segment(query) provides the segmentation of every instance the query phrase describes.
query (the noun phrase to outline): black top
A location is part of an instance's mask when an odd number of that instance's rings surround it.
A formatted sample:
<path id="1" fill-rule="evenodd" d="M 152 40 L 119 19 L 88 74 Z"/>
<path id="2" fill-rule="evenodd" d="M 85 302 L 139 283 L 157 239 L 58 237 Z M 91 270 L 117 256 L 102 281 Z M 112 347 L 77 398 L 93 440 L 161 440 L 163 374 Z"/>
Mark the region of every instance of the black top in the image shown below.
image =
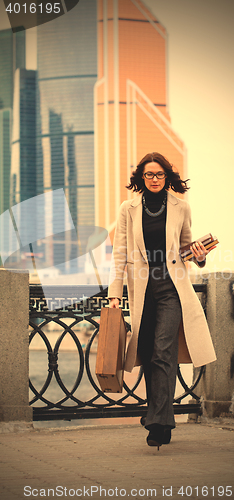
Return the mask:
<path id="1" fill-rule="evenodd" d="M 159 216 L 155 217 L 148 215 L 143 207 L 142 219 L 143 233 L 147 256 L 150 267 L 162 266 L 166 261 L 166 215 L 167 209 L 166 205 L 164 210 Z M 154 193 L 149 190 L 145 187 L 143 194 L 145 198 L 145 203 L 147 207 L 150 211 L 154 213 L 160 210 L 165 196 L 167 191 L 163 188 L 159 193 Z"/>

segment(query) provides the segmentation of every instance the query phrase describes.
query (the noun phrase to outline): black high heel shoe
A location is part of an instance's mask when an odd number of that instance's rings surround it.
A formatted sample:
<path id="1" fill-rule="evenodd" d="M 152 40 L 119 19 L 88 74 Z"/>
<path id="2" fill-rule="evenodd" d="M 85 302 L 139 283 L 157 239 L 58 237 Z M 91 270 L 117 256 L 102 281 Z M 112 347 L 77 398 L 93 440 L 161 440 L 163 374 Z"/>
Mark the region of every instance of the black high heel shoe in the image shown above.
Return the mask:
<path id="1" fill-rule="evenodd" d="M 156 435 L 151 431 L 150 430 L 149 434 L 146 439 L 147 440 L 147 444 L 150 446 L 157 446 L 158 448 L 158 450 L 159 452 L 159 448 L 162 444 L 158 439 Z"/>
<path id="2" fill-rule="evenodd" d="M 171 428 L 165 428 L 164 431 L 164 436 L 162 444 L 169 444 L 171 440 Z"/>
<path id="3" fill-rule="evenodd" d="M 164 426 L 159 424 L 155 424 L 150 427 L 150 429 L 149 434 L 146 439 L 149 446 L 157 446 L 159 451 L 159 447 L 163 444 L 169 444 L 171 439 L 171 428 L 167 426 Z"/>

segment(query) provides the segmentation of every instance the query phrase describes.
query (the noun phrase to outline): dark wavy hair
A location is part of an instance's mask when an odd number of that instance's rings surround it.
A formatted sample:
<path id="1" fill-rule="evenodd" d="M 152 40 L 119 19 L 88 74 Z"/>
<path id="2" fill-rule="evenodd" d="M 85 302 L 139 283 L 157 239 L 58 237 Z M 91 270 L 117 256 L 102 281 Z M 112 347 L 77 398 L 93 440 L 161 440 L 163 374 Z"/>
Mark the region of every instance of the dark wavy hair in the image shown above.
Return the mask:
<path id="1" fill-rule="evenodd" d="M 188 189 L 190 189 L 187 185 L 188 179 L 184 181 L 180 178 L 180 176 L 178 172 L 174 170 L 174 166 L 162 155 L 156 152 L 146 154 L 138 164 L 135 170 L 130 178 L 130 183 L 125 187 L 128 189 L 133 189 L 134 192 L 143 192 L 145 187 L 144 181 L 142 177 L 145 165 L 148 163 L 154 162 L 160 164 L 164 170 L 167 176 L 165 183 L 165 189 L 169 189 L 170 187 L 173 191 L 184 194 Z"/>

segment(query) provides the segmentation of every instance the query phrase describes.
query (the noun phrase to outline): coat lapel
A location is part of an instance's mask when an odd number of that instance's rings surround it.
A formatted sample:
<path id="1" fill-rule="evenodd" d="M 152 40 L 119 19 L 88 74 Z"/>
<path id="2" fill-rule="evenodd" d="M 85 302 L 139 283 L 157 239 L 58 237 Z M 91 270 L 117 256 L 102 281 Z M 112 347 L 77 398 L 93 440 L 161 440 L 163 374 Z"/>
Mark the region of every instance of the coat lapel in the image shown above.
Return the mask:
<path id="1" fill-rule="evenodd" d="M 142 228 L 142 193 L 141 193 L 134 199 L 133 199 L 129 209 L 133 223 L 133 232 L 135 239 L 135 240 L 142 255 L 144 260 L 148 263 L 144 240 Z"/>
<path id="2" fill-rule="evenodd" d="M 166 228 L 166 249 L 168 253 L 171 249 L 174 239 L 174 237 L 175 229 L 178 223 L 180 207 L 178 199 L 170 193 L 168 193 L 167 211 Z"/>
<path id="3" fill-rule="evenodd" d="M 144 260 L 148 263 L 147 256 L 145 247 L 143 234 L 142 227 L 142 193 L 133 199 L 129 209 L 133 223 L 133 233 L 135 237 L 135 240 L 142 255 Z M 178 222 L 179 208 L 179 200 L 174 196 L 170 193 L 168 193 L 167 211 L 166 230 L 166 248 L 167 252 L 171 249 L 173 242 L 175 229 Z"/>

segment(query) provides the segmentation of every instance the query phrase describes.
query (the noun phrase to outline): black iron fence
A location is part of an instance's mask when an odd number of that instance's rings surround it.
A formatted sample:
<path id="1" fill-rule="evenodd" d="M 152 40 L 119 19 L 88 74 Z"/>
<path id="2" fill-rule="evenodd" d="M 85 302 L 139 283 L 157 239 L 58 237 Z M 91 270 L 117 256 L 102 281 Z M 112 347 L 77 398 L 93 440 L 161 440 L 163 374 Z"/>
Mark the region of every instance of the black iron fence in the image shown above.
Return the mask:
<path id="1" fill-rule="evenodd" d="M 99 329 L 100 309 L 108 305 L 107 288 L 97 294 L 91 286 L 48 286 L 30 285 L 30 377 L 29 384 L 32 397 L 29 404 L 33 406 L 33 420 L 63 420 L 135 416 L 145 416 L 147 410 L 145 397 L 141 382 L 143 373 L 141 368 L 135 370 L 134 374 L 126 374 L 123 393 L 119 395 L 104 394 L 99 387 L 95 372 L 95 354 Z M 179 364 L 177 375 L 184 392 L 174 400 L 174 414 L 201 413 L 201 406 L 199 397 L 193 392 L 206 367 L 202 367 L 192 385 L 188 386 L 182 374 Z M 121 305 L 128 332 L 130 332 L 128 296 L 125 286 Z M 204 310 L 206 303 L 206 283 L 193 285 L 195 290 L 199 294 Z M 187 396 L 191 396 L 196 403 L 182 403 Z"/>

